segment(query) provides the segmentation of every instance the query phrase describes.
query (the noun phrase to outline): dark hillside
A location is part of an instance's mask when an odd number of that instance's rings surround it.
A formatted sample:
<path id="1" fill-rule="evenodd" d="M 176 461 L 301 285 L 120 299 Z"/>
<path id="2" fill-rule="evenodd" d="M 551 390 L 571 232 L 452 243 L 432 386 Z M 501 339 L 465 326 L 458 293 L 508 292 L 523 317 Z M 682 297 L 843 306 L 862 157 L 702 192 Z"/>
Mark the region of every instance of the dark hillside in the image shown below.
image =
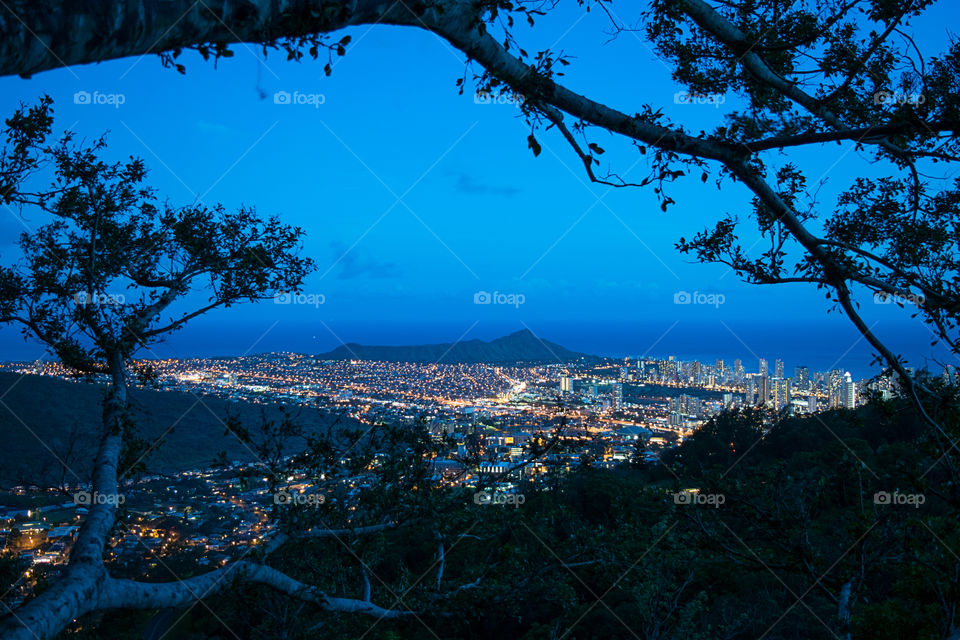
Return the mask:
<path id="1" fill-rule="evenodd" d="M 25 482 L 41 483 L 59 480 L 64 464 L 86 480 L 95 453 L 104 387 L 96 384 L 66 381 L 50 377 L 0 373 L 0 486 L 6 487 Z M 166 472 L 208 466 L 218 452 L 226 451 L 228 460 L 252 460 L 256 457 L 238 438 L 228 432 L 223 421 L 228 414 L 239 416 L 249 429 L 261 424 L 263 415 L 275 419 L 281 415 L 280 406 L 230 402 L 216 397 L 181 392 L 134 389 L 131 393 L 140 436 L 150 444 L 166 434 L 165 441 L 154 448 L 145 460 L 148 471 Z M 315 410 L 303 409 L 298 416 L 304 427 L 321 428 L 333 422 L 333 416 Z M 69 482 L 77 480 L 68 470 L 64 478 Z"/>

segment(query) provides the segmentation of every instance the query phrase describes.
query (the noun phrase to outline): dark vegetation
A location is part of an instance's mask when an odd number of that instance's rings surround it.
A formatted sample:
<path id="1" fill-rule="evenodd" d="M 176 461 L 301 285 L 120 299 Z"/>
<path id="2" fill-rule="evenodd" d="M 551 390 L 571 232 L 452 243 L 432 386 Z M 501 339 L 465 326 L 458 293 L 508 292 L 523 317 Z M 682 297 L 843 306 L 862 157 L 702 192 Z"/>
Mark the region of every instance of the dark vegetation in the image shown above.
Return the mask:
<path id="1" fill-rule="evenodd" d="M 403 526 L 371 536 L 348 536 L 285 545 L 271 561 L 296 578 L 337 585 L 335 595 L 347 596 L 362 590 L 366 574 L 376 600 L 421 613 L 396 622 L 321 613 L 262 587 L 246 586 L 191 609 L 169 633 L 168 638 L 234 638 L 287 638 L 468 639 L 743 638 L 800 639 L 849 637 L 878 639 L 947 638 L 955 624 L 960 568 L 955 451 L 942 458 L 939 444 L 907 401 L 876 402 L 864 408 L 765 422 L 770 416 L 754 408 L 718 415 L 659 463 L 627 465 L 615 470 L 577 469 L 539 488 L 521 487 L 527 499 L 520 507 L 476 505 L 469 490 L 405 485 L 388 480 L 370 488 L 362 509 L 403 512 Z M 110 613 L 92 618 L 91 638 L 129 638 L 151 618 L 146 614 Z M 699 489 L 701 505 L 674 498 Z M 955 430 L 958 416 L 951 410 L 938 417 Z M 418 425 L 404 427 L 408 444 L 417 441 Z M 448 542 L 443 562 L 437 557 L 437 536 Z M 331 516 L 304 511 L 298 516 L 308 520 Z M 945 406 L 955 406 L 952 390 L 944 390 Z M 884 505 L 882 492 L 902 497 Z M 906 496 L 922 496 L 922 504 L 905 503 Z M 426 445 L 416 455 L 430 456 Z"/>
<path id="2" fill-rule="evenodd" d="M 913 376 L 906 361 L 873 332 L 860 304 L 876 294 L 907 302 L 934 337 L 958 355 L 959 183 L 937 164 L 960 161 L 958 142 L 960 43 L 933 52 L 908 26 L 933 0 L 840 2 L 653 0 L 634 25 L 625 23 L 601 0 L 577 2 L 609 16 L 612 36 L 630 34 L 667 65 L 686 96 L 724 96 L 722 120 L 702 132 L 669 118 L 661 96 L 643 94 L 621 111 L 565 86 L 564 67 L 579 61 L 577 53 L 531 49 L 526 33 L 554 3 L 454 0 L 288 4 L 260 2 L 68 3 L 15 2 L 0 26 L 0 74 L 21 73 L 158 52 L 164 64 L 186 73 L 181 54 L 190 50 L 219 62 L 241 41 L 303 61 L 344 56 L 351 37 L 332 32 L 355 25 L 403 25 L 429 31 L 466 55 L 471 63 L 456 85 L 519 101 L 528 148 L 539 156 L 546 136 L 563 137 L 593 183 L 652 189 L 666 213 L 692 179 L 747 196 L 698 232 L 678 217 L 676 248 L 699 262 L 726 265 L 745 282 L 761 285 L 804 283 L 817 289 L 853 324 L 904 388 L 905 400 L 799 419 L 772 420 L 754 410 L 717 416 L 662 464 L 599 472 L 585 466 L 524 490 L 527 501 L 518 508 L 476 505 L 469 490 L 436 487 L 425 464 L 439 449 L 418 424 L 381 430 L 354 464 L 370 465 L 370 451 L 384 451 L 372 481 L 350 512 L 330 507 L 277 514 L 287 542 L 269 558 L 251 553 L 216 585 L 197 591 L 203 570 L 161 583 L 117 581 L 102 564 L 119 515 L 110 505 L 90 509 L 64 577 L 0 622 L 11 638 L 52 637 L 68 627 L 76 637 L 234 638 L 949 638 L 960 638 L 960 536 L 957 532 L 957 401 L 954 391 Z M 314 265 L 298 255 L 302 231 L 252 211 L 164 204 L 147 185 L 144 162 L 101 161 L 102 140 L 84 148 L 69 136 L 53 141 L 49 99 L 8 119 L 7 145 L 0 157 L 0 201 L 50 214 L 52 222 L 19 239 L 23 260 L 0 270 L 0 319 L 18 323 L 69 367 L 112 377 L 101 415 L 81 425 L 100 434 L 93 488 L 115 494 L 119 461 L 141 445 L 128 376 L 133 355 L 209 309 L 259 300 L 297 289 Z M 840 150 L 855 148 L 865 168 L 829 202 L 819 201 L 820 169 L 802 161 Z M 598 141 L 645 156 L 646 173 L 626 183 L 623 158 L 606 161 Z M 299 463 L 332 474 L 340 451 L 320 438 Z M 391 524 L 373 535 L 330 535 L 329 526 Z M 78 294 L 100 301 L 119 289 L 129 293 L 127 305 L 76 305 Z M 179 311 L 193 290 L 211 293 L 210 306 Z M 34 174 L 48 167 L 58 177 L 49 188 L 32 192 Z M 765 240 L 761 253 L 752 252 L 754 238 Z"/>
<path id="3" fill-rule="evenodd" d="M 78 482 L 73 470 L 85 483 L 90 476 L 100 434 L 85 427 L 101 420 L 103 397 L 107 390 L 105 385 L 66 381 L 50 377 L 0 373 L 0 432 L 5 440 L 0 452 L 0 487 L 6 488 L 17 484 L 58 485 L 64 482 L 72 485 Z M 274 403 L 235 402 L 204 394 L 136 388 L 131 390 L 131 400 L 139 436 L 149 451 L 142 459 L 147 471 L 166 473 L 209 467 L 222 452 L 227 461 L 252 462 L 257 457 L 230 429 L 234 429 L 232 418 L 245 425 L 254 426 L 282 418 L 284 408 Z M 294 412 L 298 422 L 307 433 L 322 431 L 332 424 L 357 426 L 355 420 L 316 409 L 303 408 Z M 70 470 L 65 470 L 58 458 L 68 465 Z"/>

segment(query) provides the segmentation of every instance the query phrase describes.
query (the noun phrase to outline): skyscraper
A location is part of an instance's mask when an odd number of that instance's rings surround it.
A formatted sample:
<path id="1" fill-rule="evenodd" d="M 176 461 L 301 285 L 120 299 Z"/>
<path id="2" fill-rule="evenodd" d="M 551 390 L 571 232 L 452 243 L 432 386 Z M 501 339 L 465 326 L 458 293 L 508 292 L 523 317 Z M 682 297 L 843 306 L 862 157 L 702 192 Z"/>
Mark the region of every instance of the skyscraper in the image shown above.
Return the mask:
<path id="1" fill-rule="evenodd" d="M 774 410 L 779 411 L 789 407 L 790 401 L 789 385 L 787 379 L 775 377 L 771 381 L 772 391 L 772 395 L 771 399 Z"/>
<path id="2" fill-rule="evenodd" d="M 784 378 L 784 362 L 778 358 L 775 362 L 775 372 L 774 376 L 777 378 Z"/>
<path id="3" fill-rule="evenodd" d="M 829 408 L 838 408 L 844 406 L 844 377 L 839 370 L 834 370 L 829 373 L 828 380 L 828 389 L 830 400 Z"/>
<path id="4" fill-rule="evenodd" d="M 857 394 L 856 385 L 852 380 L 850 372 L 846 372 L 843 377 L 842 396 L 842 400 L 844 408 L 852 409 L 856 407 L 857 403 Z"/>
<path id="5" fill-rule="evenodd" d="M 742 383 L 745 379 L 745 371 L 742 363 L 740 359 L 735 359 L 733 367 L 734 381 L 736 383 Z"/>
<path id="6" fill-rule="evenodd" d="M 768 367 L 767 360 L 762 357 L 759 361 L 759 366 L 758 371 L 759 375 L 764 377 L 768 375 Z"/>
<path id="7" fill-rule="evenodd" d="M 801 390 L 806 391 L 810 389 L 810 372 L 808 367 L 802 366 L 795 367 L 794 374 L 795 383 L 798 389 Z"/>

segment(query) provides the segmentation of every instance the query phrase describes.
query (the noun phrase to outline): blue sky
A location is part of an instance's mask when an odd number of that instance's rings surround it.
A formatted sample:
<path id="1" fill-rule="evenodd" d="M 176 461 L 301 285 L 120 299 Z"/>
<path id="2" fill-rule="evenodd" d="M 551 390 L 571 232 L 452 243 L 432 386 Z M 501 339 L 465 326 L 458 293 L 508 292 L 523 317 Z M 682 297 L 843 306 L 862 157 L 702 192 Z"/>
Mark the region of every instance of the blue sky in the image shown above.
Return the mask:
<path id="1" fill-rule="evenodd" d="M 869 353 L 845 319 L 830 313 L 822 294 L 805 287 L 760 288 L 743 285 L 724 267 L 692 264 L 673 247 L 727 211 L 746 214 L 747 191 L 727 183 L 720 192 L 695 176 L 674 184 L 669 193 L 678 203 L 663 214 L 652 191 L 589 185 L 575 157 L 555 131 L 538 135 L 544 152 L 536 159 L 526 147 L 527 127 L 514 104 L 476 104 L 471 83 L 461 97 L 453 83 L 463 74 L 463 57 L 434 35 L 411 28 L 365 27 L 347 30 L 354 40 L 327 78 L 320 62 L 290 63 L 277 53 L 265 59 L 251 48 L 237 45 L 235 57 L 213 65 L 188 54 L 186 76 L 162 68 L 155 55 L 46 72 L 29 79 L 0 78 L 0 113 L 48 92 L 55 100 L 58 130 L 69 128 L 90 139 L 108 131 L 111 155 L 141 155 L 151 170 L 151 182 L 174 204 L 221 202 L 230 208 L 248 204 L 306 229 L 305 251 L 320 265 L 304 292 L 323 297 L 323 305 L 260 303 L 209 314 L 156 350 L 155 355 L 225 354 L 277 350 L 323 352 L 343 342 L 408 343 L 491 337 L 527 327 L 570 348 L 613 354 L 680 354 L 744 358 L 785 356 L 790 367 L 816 351 L 814 366 L 846 366 L 866 373 Z M 677 105 L 668 69 L 641 40 L 628 33 L 609 43 L 604 18 L 569 7 L 517 34 L 530 52 L 549 45 L 575 56 L 564 81 L 573 89 L 631 113 L 650 102 L 694 130 L 717 123 L 723 110 L 709 105 Z M 798 156 L 810 178 L 827 177 L 819 199 L 826 204 L 851 177 L 881 170 L 847 147 L 832 146 Z M 869 321 L 903 350 L 917 356 L 925 352 L 930 333 L 903 313 L 865 300 Z M 915 27 L 930 52 L 943 50 L 958 9 L 943 1 Z M 639 180 L 647 162 L 623 142 L 595 133 L 613 169 Z M 16 257 L 11 240 L 25 227 L 9 210 L 0 215 L 0 260 Z M 6 328 L 0 335 L 7 358 L 36 358 L 43 351 Z M 681 291 L 723 295 L 723 305 L 676 305 L 673 297 Z M 523 305 L 473 304 L 476 292 L 522 294 Z M 88 92 L 94 100 L 121 95 L 124 104 L 74 104 L 76 92 Z M 284 91 L 303 104 L 276 104 L 275 93 Z"/>

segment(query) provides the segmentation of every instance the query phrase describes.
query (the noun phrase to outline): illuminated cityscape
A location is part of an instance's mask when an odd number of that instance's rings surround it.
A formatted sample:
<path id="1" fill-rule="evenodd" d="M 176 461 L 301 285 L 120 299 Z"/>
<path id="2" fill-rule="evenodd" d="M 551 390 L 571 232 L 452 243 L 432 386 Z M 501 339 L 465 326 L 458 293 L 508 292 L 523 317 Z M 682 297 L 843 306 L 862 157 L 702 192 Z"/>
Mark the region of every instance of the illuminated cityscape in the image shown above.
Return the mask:
<path id="1" fill-rule="evenodd" d="M 813 372 L 801 366 L 786 378 L 783 362 L 776 359 L 773 377 L 763 359 L 752 373 L 742 361 L 708 363 L 664 358 L 609 359 L 592 363 L 491 365 L 395 363 L 352 360 L 321 360 L 313 356 L 283 352 L 233 358 L 140 361 L 152 368 L 159 389 L 219 397 L 239 402 L 309 406 L 348 416 L 362 424 L 426 422 L 432 435 L 454 443 L 446 456 L 433 460 L 435 479 L 442 484 L 473 487 L 482 476 L 495 476 L 498 490 L 509 493 L 517 480 L 535 478 L 549 464 L 564 470 L 583 464 L 605 468 L 638 461 L 656 462 L 661 451 L 679 443 L 698 426 L 726 408 L 764 406 L 771 415 L 802 414 L 861 405 L 868 393 L 891 394 L 896 386 L 890 379 L 855 381 L 844 371 Z M 167 558 L 218 565 L 268 541 L 276 532 L 268 514 L 275 500 L 257 460 L 232 460 L 222 468 L 186 470 L 175 477 L 146 474 L 122 484 L 124 506 L 133 517 L 115 533 L 108 559 L 112 565 L 155 569 Z M 60 571 L 93 497 L 78 485 L 53 489 L 19 486 L 0 494 L 0 529 L 5 551 L 33 565 L 27 579 L 16 587 L 16 598 L 26 598 L 41 577 L 48 579 Z M 368 480 L 363 474 L 321 483 L 301 475 L 287 477 L 287 489 L 299 495 L 349 502 L 352 491 Z M 532 443 L 555 429 L 570 445 L 514 472 L 514 466 L 529 454 Z M 74 380 L 63 367 L 50 363 L 5 363 L 0 370 Z M 482 454 L 472 465 L 462 461 L 469 447 Z M 951 367 L 944 376 L 957 375 Z"/>

